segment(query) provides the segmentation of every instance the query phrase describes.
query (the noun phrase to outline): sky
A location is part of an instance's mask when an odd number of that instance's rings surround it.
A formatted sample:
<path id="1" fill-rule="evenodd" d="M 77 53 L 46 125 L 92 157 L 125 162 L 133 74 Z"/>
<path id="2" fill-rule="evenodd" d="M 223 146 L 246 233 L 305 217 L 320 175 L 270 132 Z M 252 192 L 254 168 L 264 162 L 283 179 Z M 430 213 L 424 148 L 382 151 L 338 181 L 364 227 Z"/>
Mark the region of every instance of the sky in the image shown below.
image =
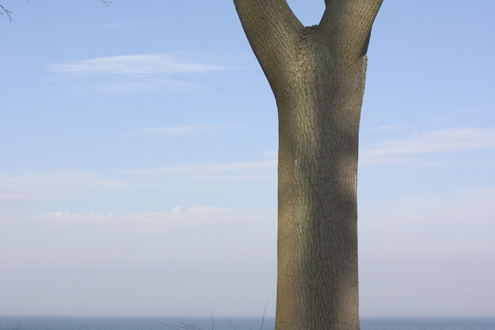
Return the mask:
<path id="1" fill-rule="evenodd" d="M 0 1 L 12 14 L 13 21 L 0 17 L 1 44 L 0 53 L 0 315 L 52 315 L 229 316 L 261 316 L 268 301 L 266 315 L 275 315 L 276 266 L 277 114 L 272 93 L 242 31 L 232 1 L 205 1 L 115 0 L 106 7 L 101 1 Z M 362 316 L 493 316 L 495 261 L 495 116 L 495 83 L 494 0 L 385 1 L 374 25 L 368 56 L 368 72 L 361 122 L 358 190 L 359 231 L 360 312 Z M 305 25 L 317 24 L 324 10 L 323 1 L 289 0 L 291 7 Z"/>

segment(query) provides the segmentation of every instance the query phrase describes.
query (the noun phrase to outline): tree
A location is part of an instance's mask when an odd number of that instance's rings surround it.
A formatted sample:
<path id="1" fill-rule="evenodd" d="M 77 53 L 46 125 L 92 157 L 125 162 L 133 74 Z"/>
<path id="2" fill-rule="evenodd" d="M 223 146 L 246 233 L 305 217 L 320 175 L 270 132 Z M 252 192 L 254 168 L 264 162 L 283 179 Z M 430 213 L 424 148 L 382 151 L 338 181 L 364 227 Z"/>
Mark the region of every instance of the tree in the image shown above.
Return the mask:
<path id="1" fill-rule="evenodd" d="M 274 93 L 278 109 L 279 125 L 278 206 L 278 264 L 276 330 L 359 330 L 358 290 L 357 223 L 357 171 L 359 122 L 364 89 L 367 60 L 366 56 L 372 25 L 383 0 L 325 0 L 326 9 L 318 26 L 304 27 L 293 13 L 285 0 L 233 0 L 245 33 Z"/>
<path id="2" fill-rule="evenodd" d="M 13 13 L 2 5 L 0 5 L 0 16 L 2 16 L 6 15 L 11 22 L 12 22 L 12 17 L 11 14 Z"/>
<path id="3" fill-rule="evenodd" d="M 11 11 L 7 8 L 0 4 L 0 16 L 2 16 L 6 15 L 8 18 L 11 23 L 13 20 L 12 15 L 12 11 Z M 103 4 L 107 6 L 112 3 L 111 1 L 107 0 L 100 0 Z"/>
<path id="4" fill-rule="evenodd" d="M 359 330 L 358 295 L 357 217 L 357 171 L 359 122 L 364 89 L 367 60 L 366 56 L 372 25 L 383 0 L 325 0 L 326 9 L 318 26 L 304 27 L 293 13 L 285 0 L 233 0 L 246 35 L 274 93 L 278 109 L 279 122 L 278 203 L 278 269 L 276 323 L 276 330 Z M 11 12 L 0 4 L 0 14 L 10 16 Z M 100 0 L 106 5 L 110 1 Z"/>

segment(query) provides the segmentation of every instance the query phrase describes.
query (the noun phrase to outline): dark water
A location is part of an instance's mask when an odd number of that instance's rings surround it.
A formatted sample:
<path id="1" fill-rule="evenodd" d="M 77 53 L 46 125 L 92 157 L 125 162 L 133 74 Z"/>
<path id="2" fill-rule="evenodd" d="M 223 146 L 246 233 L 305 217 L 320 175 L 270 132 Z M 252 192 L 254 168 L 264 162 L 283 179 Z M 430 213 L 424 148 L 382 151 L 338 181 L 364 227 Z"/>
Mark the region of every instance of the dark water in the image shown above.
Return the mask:
<path id="1" fill-rule="evenodd" d="M 495 330 L 495 318 L 361 318 L 361 330 Z"/>
<path id="2" fill-rule="evenodd" d="M 0 330 L 131 330 L 167 330 L 171 329 L 192 330 L 270 330 L 274 330 L 274 318 L 223 318 L 214 318 L 212 323 L 212 318 L 163 318 L 157 317 L 153 318 L 147 317 L 140 318 L 134 317 L 41 317 L 16 316 L 0 316 Z M 495 318 L 361 318 L 361 330 L 495 330 Z"/>

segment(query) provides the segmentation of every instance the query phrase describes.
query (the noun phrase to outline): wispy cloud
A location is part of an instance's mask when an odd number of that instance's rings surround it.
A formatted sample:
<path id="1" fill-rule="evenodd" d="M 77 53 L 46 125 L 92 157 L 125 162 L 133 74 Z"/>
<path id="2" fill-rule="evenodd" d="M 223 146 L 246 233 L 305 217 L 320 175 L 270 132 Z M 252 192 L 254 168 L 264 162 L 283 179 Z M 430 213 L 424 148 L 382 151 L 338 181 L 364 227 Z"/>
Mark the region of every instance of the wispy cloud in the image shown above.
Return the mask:
<path id="1" fill-rule="evenodd" d="M 218 64 L 220 60 L 207 55 L 185 52 L 171 52 L 158 54 L 143 54 L 103 57 L 63 63 L 47 64 L 46 69 L 62 78 L 68 79 L 71 84 L 86 90 L 101 92 L 145 92 L 173 88 L 185 89 L 191 85 L 184 75 L 209 73 L 227 69 L 222 65 Z"/>
<path id="2" fill-rule="evenodd" d="M 100 222 L 104 221 L 112 224 L 119 223 L 122 225 L 127 222 L 133 222 L 137 224 L 144 223 L 173 223 L 185 225 L 203 224 L 207 223 L 211 224 L 215 223 L 253 221 L 273 221 L 276 217 L 275 209 L 232 209 L 202 205 L 188 208 L 184 208 L 181 206 L 176 206 L 169 210 L 163 211 L 143 213 L 133 213 L 118 215 L 112 213 L 108 214 L 89 213 L 87 214 L 79 214 L 63 211 L 57 211 L 46 213 L 42 216 L 48 220 L 62 219 L 65 221 L 71 221 L 84 223 L 96 221 Z"/>
<path id="3" fill-rule="evenodd" d="M 495 189 L 488 187 L 475 187 L 462 190 L 442 193 L 410 196 L 404 198 L 388 200 L 360 210 L 360 230 L 363 234 L 360 243 L 364 246 L 374 243 L 373 251 L 380 250 L 380 255 L 404 255 L 405 253 L 422 255 L 427 255 L 435 252 L 449 254 L 455 251 L 459 252 L 476 249 L 482 251 L 487 248 L 495 253 L 492 236 L 495 226 L 494 218 L 495 210 Z M 384 244 L 385 238 L 391 244 Z M 441 232 L 448 232 L 448 235 L 442 235 Z M 400 241 L 400 245 L 391 243 Z M 394 244 L 394 249 L 389 249 Z M 367 253 L 365 248 L 363 253 Z"/>
<path id="4" fill-rule="evenodd" d="M 14 248 L 8 253 L 0 253 L 0 260 L 4 266 L 6 263 L 27 262 L 36 265 L 40 255 L 48 262 L 67 264 L 71 263 L 96 264 L 105 260 L 119 260 L 127 263 L 129 258 L 135 261 L 155 263 L 157 255 L 166 258 L 194 259 L 206 257 L 210 259 L 222 255 L 227 259 L 232 258 L 238 259 L 242 253 L 258 256 L 266 252 L 267 243 L 275 250 L 276 224 L 277 213 L 276 208 L 225 208 L 201 205 L 188 208 L 178 206 L 165 210 L 158 210 L 153 212 L 116 214 L 112 213 L 76 213 L 65 211 L 54 211 L 39 215 L 17 215 L 13 217 L 0 214 L 0 242 L 9 244 Z M 264 238 L 269 238 L 262 247 L 258 244 Z M 252 239 L 257 239 L 257 244 L 253 247 Z M 17 242 L 23 242 L 21 247 Z"/>
<path id="5" fill-rule="evenodd" d="M 171 89 L 177 89 L 182 90 L 190 88 L 192 86 L 187 82 L 182 80 L 159 78 L 150 78 L 148 79 L 136 79 L 128 80 L 122 79 L 118 81 L 101 81 L 90 83 L 86 83 L 78 84 L 78 86 L 85 90 L 103 93 L 124 93 L 147 92 L 156 90 Z"/>
<path id="6" fill-rule="evenodd" d="M 416 156 L 439 153 L 486 149 L 495 147 L 495 128 L 460 128 L 458 129 L 445 129 L 417 135 L 392 141 L 388 141 L 377 144 L 375 148 L 360 151 L 360 159 L 362 163 L 382 163 L 407 161 Z"/>
<path id="7" fill-rule="evenodd" d="M 196 165 L 176 166 L 153 168 L 124 170 L 120 171 L 121 174 L 134 175 L 163 175 L 186 176 L 190 179 L 214 179 L 225 178 L 232 179 L 236 178 L 238 179 L 271 178 L 275 178 L 276 174 L 277 160 L 263 160 L 265 161 L 225 163 L 208 163 Z"/>
<path id="8" fill-rule="evenodd" d="M 395 125 L 386 125 L 377 127 L 369 128 L 368 131 L 373 132 L 395 132 L 404 129 L 407 125 L 402 124 L 399 124 Z"/>
<path id="9" fill-rule="evenodd" d="M 135 133 L 140 134 L 150 135 L 169 136 L 194 136 L 199 135 L 216 133 L 220 132 L 231 131 L 239 128 L 241 126 L 237 125 L 227 124 L 229 125 L 188 125 L 176 126 L 158 127 L 144 128 L 135 130 Z"/>
<path id="10" fill-rule="evenodd" d="M 225 69 L 220 66 L 187 59 L 188 55 L 179 53 L 165 53 L 163 54 L 149 54 L 127 55 L 97 58 L 66 63 L 52 64 L 47 67 L 50 71 L 59 73 L 83 75 L 161 75 L 175 73 L 200 73 L 220 70 Z"/>
<path id="11" fill-rule="evenodd" d="M 29 173 L 23 173 L 18 175 L 6 174 L 0 174 L 0 204 L 17 204 L 37 200 L 44 200 L 58 198 L 64 198 L 90 191 L 99 190 L 108 190 L 119 189 L 125 186 L 126 182 L 116 179 L 111 179 L 103 177 L 95 173 L 84 171 L 59 171 L 57 172 Z"/>

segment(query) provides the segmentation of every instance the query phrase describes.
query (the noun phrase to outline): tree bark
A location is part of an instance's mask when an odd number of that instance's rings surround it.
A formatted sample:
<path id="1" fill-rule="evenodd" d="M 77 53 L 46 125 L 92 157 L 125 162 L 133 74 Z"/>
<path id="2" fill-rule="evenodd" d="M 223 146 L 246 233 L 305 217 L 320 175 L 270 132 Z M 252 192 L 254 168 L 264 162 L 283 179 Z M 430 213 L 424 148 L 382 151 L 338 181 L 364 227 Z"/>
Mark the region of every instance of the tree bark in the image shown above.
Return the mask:
<path id="1" fill-rule="evenodd" d="M 366 72 L 366 54 L 372 25 L 383 0 L 325 0 L 326 8 L 319 26 L 304 27 L 292 12 L 285 0 L 234 0 L 239 17 L 252 48 L 269 82 L 276 99 L 279 118 L 278 212 L 278 265 L 276 330 L 359 330 L 357 231 L 357 173 L 359 124 Z"/>

